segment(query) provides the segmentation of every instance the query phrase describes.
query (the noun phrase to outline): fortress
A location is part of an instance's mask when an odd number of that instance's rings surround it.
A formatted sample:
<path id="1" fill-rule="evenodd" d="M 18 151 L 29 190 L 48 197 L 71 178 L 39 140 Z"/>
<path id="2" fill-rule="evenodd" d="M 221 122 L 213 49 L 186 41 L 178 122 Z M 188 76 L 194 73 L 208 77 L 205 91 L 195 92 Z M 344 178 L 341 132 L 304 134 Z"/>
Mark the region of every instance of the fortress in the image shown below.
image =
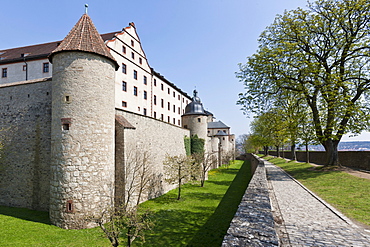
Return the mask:
<path id="1" fill-rule="evenodd" d="M 196 90 L 192 98 L 150 67 L 133 23 L 121 31 L 99 35 L 88 14 L 84 14 L 65 38 L 61 41 L 4 50 L 0 50 L 0 97 L 1 101 L 0 132 L 0 205 L 29 208 L 38 210 L 49 211 L 52 223 L 63 228 L 81 228 L 93 226 L 90 222 L 82 223 L 81 219 L 97 214 L 118 202 L 118 198 L 127 195 L 129 179 L 133 180 L 138 179 L 132 171 L 132 157 L 147 157 L 153 171 L 148 191 L 141 197 L 145 200 L 161 195 L 174 187 L 164 181 L 163 161 L 167 155 L 185 155 L 184 138 L 196 135 L 205 140 L 205 151 L 219 157 L 216 152 L 225 153 L 235 151 L 235 137 L 230 132 L 230 127 L 219 121 L 215 122 L 212 113 L 205 111 Z"/>

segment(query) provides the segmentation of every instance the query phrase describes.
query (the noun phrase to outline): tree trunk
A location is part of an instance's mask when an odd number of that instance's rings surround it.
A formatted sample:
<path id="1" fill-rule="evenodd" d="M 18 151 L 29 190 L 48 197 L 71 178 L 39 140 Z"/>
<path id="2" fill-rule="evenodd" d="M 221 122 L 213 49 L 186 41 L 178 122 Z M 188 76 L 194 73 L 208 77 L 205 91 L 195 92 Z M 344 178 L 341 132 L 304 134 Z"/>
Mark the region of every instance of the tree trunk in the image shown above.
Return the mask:
<path id="1" fill-rule="evenodd" d="M 293 143 L 291 146 L 291 160 L 296 160 L 297 159 L 296 156 L 296 145 Z"/>
<path id="2" fill-rule="evenodd" d="M 309 158 L 309 148 L 308 150 L 309 147 L 307 143 L 305 144 L 306 156 L 306 163 L 310 163 Z"/>
<path id="3" fill-rule="evenodd" d="M 280 150 L 278 144 L 276 147 L 276 153 L 277 157 L 280 157 Z"/>
<path id="4" fill-rule="evenodd" d="M 338 152 L 338 147 L 339 141 L 331 140 L 333 139 L 327 139 L 323 144 L 324 148 L 325 147 L 327 159 L 326 165 L 329 166 L 340 166 Z"/>
<path id="5" fill-rule="evenodd" d="M 267 156 L 268 154 L 268 148 L 269 150 L 268 146 L 264 146 L 263 149 L 264 147 L 264 155 Z"/>

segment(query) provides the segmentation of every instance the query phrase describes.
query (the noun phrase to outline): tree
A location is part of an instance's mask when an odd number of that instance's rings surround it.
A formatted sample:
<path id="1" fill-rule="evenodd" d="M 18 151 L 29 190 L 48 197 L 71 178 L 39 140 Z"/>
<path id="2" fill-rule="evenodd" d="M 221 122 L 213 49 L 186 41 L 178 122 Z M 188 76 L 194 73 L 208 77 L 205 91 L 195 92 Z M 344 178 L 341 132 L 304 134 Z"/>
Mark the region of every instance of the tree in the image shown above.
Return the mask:
<path id="1" fill-rule="evenodd" d="M 168 183 L 173 184 L 177 184 L 178 188 L 178 193 L 177 200 L 181 200 L 181 187 L 184 181 L 188 180 L 192 177 L 191 176 L 195 174 L 199 171 L 199 167 L 196 167 L 196 163 L 193 160 L 191 156 L 181 155 L 175 156 L 171 156 L 167 155 L 167 156 L 163 163 L 165 172 L 166 179 L 165 179 Z"/>
<path id="2" fill-rule="evenodd" d="M 217 166 L 217 152 L 210 152 L 206 153 L 194 153 L 192 156 L 194 161 L 200 169 L 200 174 L 199 178 L 201 186 L 202 187 L 204 187 L 205 180 L 207 179 L 207 172 L 213 167 Z"/>
<path id="3" fill-rule="evenodd" d="M 265 112 L 265 105 L 275 101 L 278 94 L 294 95 L 305 100 L 305 104 L 310 108 L 312 121 L 317 139 L 324 146 L 327 153 L 327 165 L 339 165 L 337 146 L 343 135 L 350 132 L 357 133 L 369 128 L 370 124 L 369 104 L 370 77 L 369 73 L 370 65 L 369 61 L 370 53 L 369 43 L 370 39 L 370 2 L 366 0 L 319 0 L 313 3 L 309 3 L 307 11 L 299 8 L 277 16 L 273 24 L 262 33 L 259 40 L 260 46 L 256 54 L 248 58 L 247 64 L 240 66 L 241 72 L 237 75 L 244 83 L 247 93 L 241 93 L 238 103 L 242 105 L 245 111 L 254 111 Z"/>
<path id="4" fill-rule="evenodd" d="M 138 212 L 137 207 L 129 207 L 128 205 L 122 204 L 121 206 L 105 211 L 100 216 L 95 218 L 95 222 L 100 226 L 106 237 L 110 240 L 111 244 L 115 247 L 120 245 L 120 236 L 125 235 L 127 242 L 127 246 L 130 247 L 135 239 L 140 238 L 145 242 L 145 230 L 150 230 L 154 224 L 151 218 L 152 212 L 150 211 Z"/>

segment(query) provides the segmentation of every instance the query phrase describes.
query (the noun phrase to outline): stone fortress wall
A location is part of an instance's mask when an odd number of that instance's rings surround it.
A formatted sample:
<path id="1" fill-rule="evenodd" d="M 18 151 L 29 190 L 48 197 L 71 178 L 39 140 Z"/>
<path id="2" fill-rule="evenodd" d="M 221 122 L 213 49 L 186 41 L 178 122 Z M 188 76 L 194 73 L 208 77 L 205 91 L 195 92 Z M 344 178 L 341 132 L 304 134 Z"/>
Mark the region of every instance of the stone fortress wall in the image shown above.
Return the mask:
<path id="1" fill-rule="evenodd" d="M 50 142 L 51 120 L 51 80 L 36 80 L 20 83 L 6 84 L 0 85 L 0 99 L 2 103 L 0 107 L 0 136 L 3 147 L 0 154 L 0 204 L 3 205 L 29 208 L 48 211 L 49 203 L 50 161 Z"/>
<path id="2" fill-rule="evenodd" d="M 45 211 L 49 211 L 50 201 L 50 185 L 51 173 L 50 169 L 51 159 L 51 150 L 50 146 L 51 140 L 51 101 L 52 83 L 51 79 L 31 81 L 0 85 L 0 97 L 2 101 L 0 119 L 0 137 L 4 147 L 1 153 L 0 164 L 0 205 L 30 208 Z M 159 196 L 176 186 L 165 183 L 163 173 L 163 161 L 166 155 L 178 155 L 185 154 L 184 137 L 191 135 L 189 130 L 160 120 L 122 110 L 116 109 L 114 114 L 123 116 L 134 128 L 125 128 L 120 135 L 116 127 L 116 157 L 121 157 L 134 150 L 142 153 L 146 152 L 150 159 L 155 176 L 148 191 L 141 197 L 145 200 Z M 112 171 L 106 175 L 111 177 L 120 176 L 120 170 L 116 168 L 116 174 Z M 76 174 L 76 180 L 78 176 L 83 175 L 84 171 L 73 171 L 71 176 L 71 180 Z M 116 166 L 124 166 L 127 159 L 120 162 L 116 162 Z M 116 194 L 122 193 L 123 188 L 116 188 Z M 117 154 L 117 149 L 122 151 Z M 71 128 L 75 127 L 72 122 Z"/>

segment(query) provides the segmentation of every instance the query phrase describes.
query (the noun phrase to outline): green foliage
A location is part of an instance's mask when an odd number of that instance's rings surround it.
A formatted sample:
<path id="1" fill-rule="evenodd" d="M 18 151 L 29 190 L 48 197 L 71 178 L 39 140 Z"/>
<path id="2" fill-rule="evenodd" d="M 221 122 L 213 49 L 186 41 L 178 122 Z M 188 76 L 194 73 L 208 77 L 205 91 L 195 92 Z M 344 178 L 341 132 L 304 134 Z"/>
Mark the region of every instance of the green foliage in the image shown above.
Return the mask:
<path id="1" fill-rule="evenodd" d="M 187 157 L 188 156 L 192 155 L 191 154 L 191 139 L 189 137 L 185 136 L 184 139 L 184 143 Z"/>
<path id="2" fill-rule="evenodd" d="M 260 47 L 256 54 L 249 57 L 246 65 L 240 65 L 240 72 L 236 75 L 244 83 L 246 92 L 240 94 L 238 102 L 246 112 L 264 113 L 280 103 L 287 97 L 301 99 L 303 106 L 310 109 L 311 124 L 314 128 L 317 140 L 324 146 L 330 156 L 328 164 L 337 164 L 338 160 L 335 160 L 336 145 L 347 132 L 358 133 L 369 128 L 370 124 L 370 103 L 369 99 L 370 86 L 369 61 L 370 55 L 368 47 L 370 40 L 370 17 L 370 2 L 366 0 L 319 0 L 309 4 L 308 9 L 298 9 L 286 12 L 282 15 L 277 16 L 273 24 L 266 28 L 259 38 Z"/>
<path id="3" fill-rule="evenodd" d="M 268 157 L 269 161 L 277 165 L 282 168 L 323 199 L 338 209 L 347 216 L 370 226 L 370 203 L 369 205 L 370 197 L 370 180 L 356 177 L 348 174 L 345 172 L 337 170 L 312 169 L 312 165 L 305 163 L 299 163 L 292 161 L 287 163 L 284 159 Z"/>
<path id="4" fill-rule="evenodd" d="M 191 154 L 200 153 L 204 153 L 204 148 L 205 140 L 201 138 L 200 138 L 196 135 L 195 135 L 191 137 Z"/>

